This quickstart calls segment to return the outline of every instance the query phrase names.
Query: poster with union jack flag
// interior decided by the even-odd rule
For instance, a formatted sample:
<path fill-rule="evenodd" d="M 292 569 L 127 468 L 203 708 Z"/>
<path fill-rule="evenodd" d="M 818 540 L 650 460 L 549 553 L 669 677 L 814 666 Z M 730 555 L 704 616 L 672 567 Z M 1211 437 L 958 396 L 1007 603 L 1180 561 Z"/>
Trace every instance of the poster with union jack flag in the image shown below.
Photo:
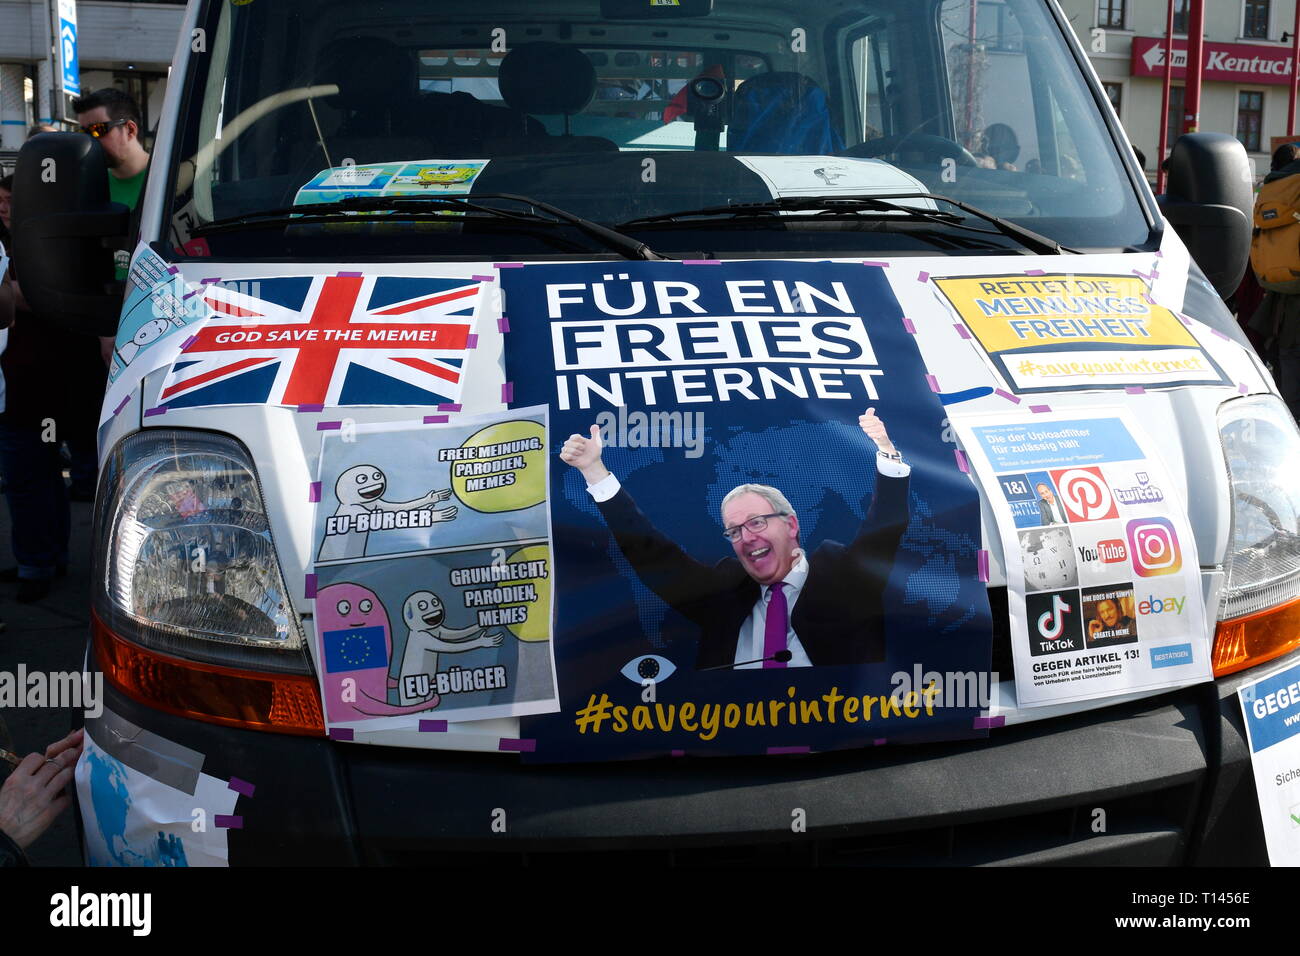
<path fill-rule="evenodd" d="M 467 347 L 472 347 L 475 318 L 485 299 L 481 280 L 455 277 L 399 277 L 341 273 L 334 275 L 281 277 L 210 283 L 203 290 L 204 303 L 214 312 L 184 344 L 162 385 L 158 404 L 173 408 L 221 405 L 266 404 L 295 406 L 434 405 L 459 402 Z"/>

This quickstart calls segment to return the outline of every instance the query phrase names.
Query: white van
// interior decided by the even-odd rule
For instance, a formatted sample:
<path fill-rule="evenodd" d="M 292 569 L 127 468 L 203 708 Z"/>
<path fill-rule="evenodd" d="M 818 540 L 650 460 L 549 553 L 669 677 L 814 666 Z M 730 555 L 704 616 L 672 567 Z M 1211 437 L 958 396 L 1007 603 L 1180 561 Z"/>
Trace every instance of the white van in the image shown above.
<path fill-rule="evenodd" d="M 127 215 L 108 201 L 100 147 L 75 133 L 38 136 L 19 155 L 14 251 L 32 308 L 70 326 L 117 337 L 101 419 L 92 634 L 86 663 L 108 686 L 77 775 L 87 861 L 98 864 L 401 863 L 588 851 L 747 861 L 1248 863 L 1267 859 L 1235 690 L 1256 666 L 1294 652 L 1300 639 L 1299 438 L 1293 420 L 1223 302 L 1245 270 L 1252 186 L 1245 152 L 1229 136 L 1187 135 L 1173 148 L 1169 196 L 1155 198 L 1069 24 L 1051 0 L 499 0 L 452 7 L 415 0 L 191 0 L 173 66 L 125 289 L 111 287 L 111 239 L 128 233 Z M 1107 833 L 1089 827 L 1096 806 L 1109 809 Z M 806 811 L 807 834 L 792 835 L 792 807 Z"/>

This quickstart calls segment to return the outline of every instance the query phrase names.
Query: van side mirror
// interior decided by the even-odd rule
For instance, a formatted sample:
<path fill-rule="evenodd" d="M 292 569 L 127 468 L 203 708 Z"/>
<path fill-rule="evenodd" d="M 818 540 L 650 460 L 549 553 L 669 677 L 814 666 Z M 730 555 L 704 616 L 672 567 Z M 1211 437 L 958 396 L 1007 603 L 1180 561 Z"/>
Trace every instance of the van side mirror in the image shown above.
<path fill-rule="evenodd" d="M 1253 205 L 1253 170 L 1242 144 L 1232 136 L 1215 133 L 1184 134 L 1176 141 L 1169 157 L 1167 194 L 1158 199 L 1164 215 L 1174 227 L 1195 261 L 1223 299 L 1233 294 L 1241 281 L 1249 260 Z"/>
<path fill-rule="evenodd" d="M 123 244 L 129 231 L 130 209 L 109 200 L 108 173 L 102 147 L 90 136 L 77 133 L 44 133 L 30 139 L 20 150 L 13 185 L 12 216 L 12 252 L 20 287 L 33 312 L 54 323 L 79 331 L 108 336 L 116 332 L 123 296 L 122 284 L 115 279 L 113 245 Z"/>

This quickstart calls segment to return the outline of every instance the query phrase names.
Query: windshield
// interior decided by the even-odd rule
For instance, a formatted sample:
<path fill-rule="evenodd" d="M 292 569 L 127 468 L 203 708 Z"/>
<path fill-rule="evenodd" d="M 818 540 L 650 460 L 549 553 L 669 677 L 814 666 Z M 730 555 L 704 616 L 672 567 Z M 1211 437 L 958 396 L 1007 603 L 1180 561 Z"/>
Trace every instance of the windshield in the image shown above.
<path fill-rule="evenodd" d="M 501 194 L 527 197 L 622 232 L 668 256 L 852 256 L 860 253 L 1009 254 L 1026 251 L 1008 232 L 937 201 L 903 199 L 915 211 L 825 205 L 824 197 L 940 194 L 1076 249 L 1114 249 L 1147 244 L 1151 230 L 1097 103 L 1044 0 L 485 0 L 472 4 L 278 0 L 272 3 L 211 3 L 195 36 L 171 175 L 170 240 L 178 251 L 232 258 L 532 258 L 613 255 L 590 231 Z M 476 205 L 427 203 L 413 212 L 410 198 L 459 197 Z"/>

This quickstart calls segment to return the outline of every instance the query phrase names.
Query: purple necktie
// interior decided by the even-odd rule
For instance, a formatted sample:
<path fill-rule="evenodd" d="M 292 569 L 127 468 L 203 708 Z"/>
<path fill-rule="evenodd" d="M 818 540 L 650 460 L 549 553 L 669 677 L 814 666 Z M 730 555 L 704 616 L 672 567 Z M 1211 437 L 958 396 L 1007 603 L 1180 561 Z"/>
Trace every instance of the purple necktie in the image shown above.
<path fill-rule="evenodd" d="M 763 668 L 785 668 L 787 662 L 769 659 L 779 652 L 787 649 L 788 615 L 787 599 L 784 593 L 784 583 L 777 583 L 771 587 L 766 616 L 763 657 Z"/>

